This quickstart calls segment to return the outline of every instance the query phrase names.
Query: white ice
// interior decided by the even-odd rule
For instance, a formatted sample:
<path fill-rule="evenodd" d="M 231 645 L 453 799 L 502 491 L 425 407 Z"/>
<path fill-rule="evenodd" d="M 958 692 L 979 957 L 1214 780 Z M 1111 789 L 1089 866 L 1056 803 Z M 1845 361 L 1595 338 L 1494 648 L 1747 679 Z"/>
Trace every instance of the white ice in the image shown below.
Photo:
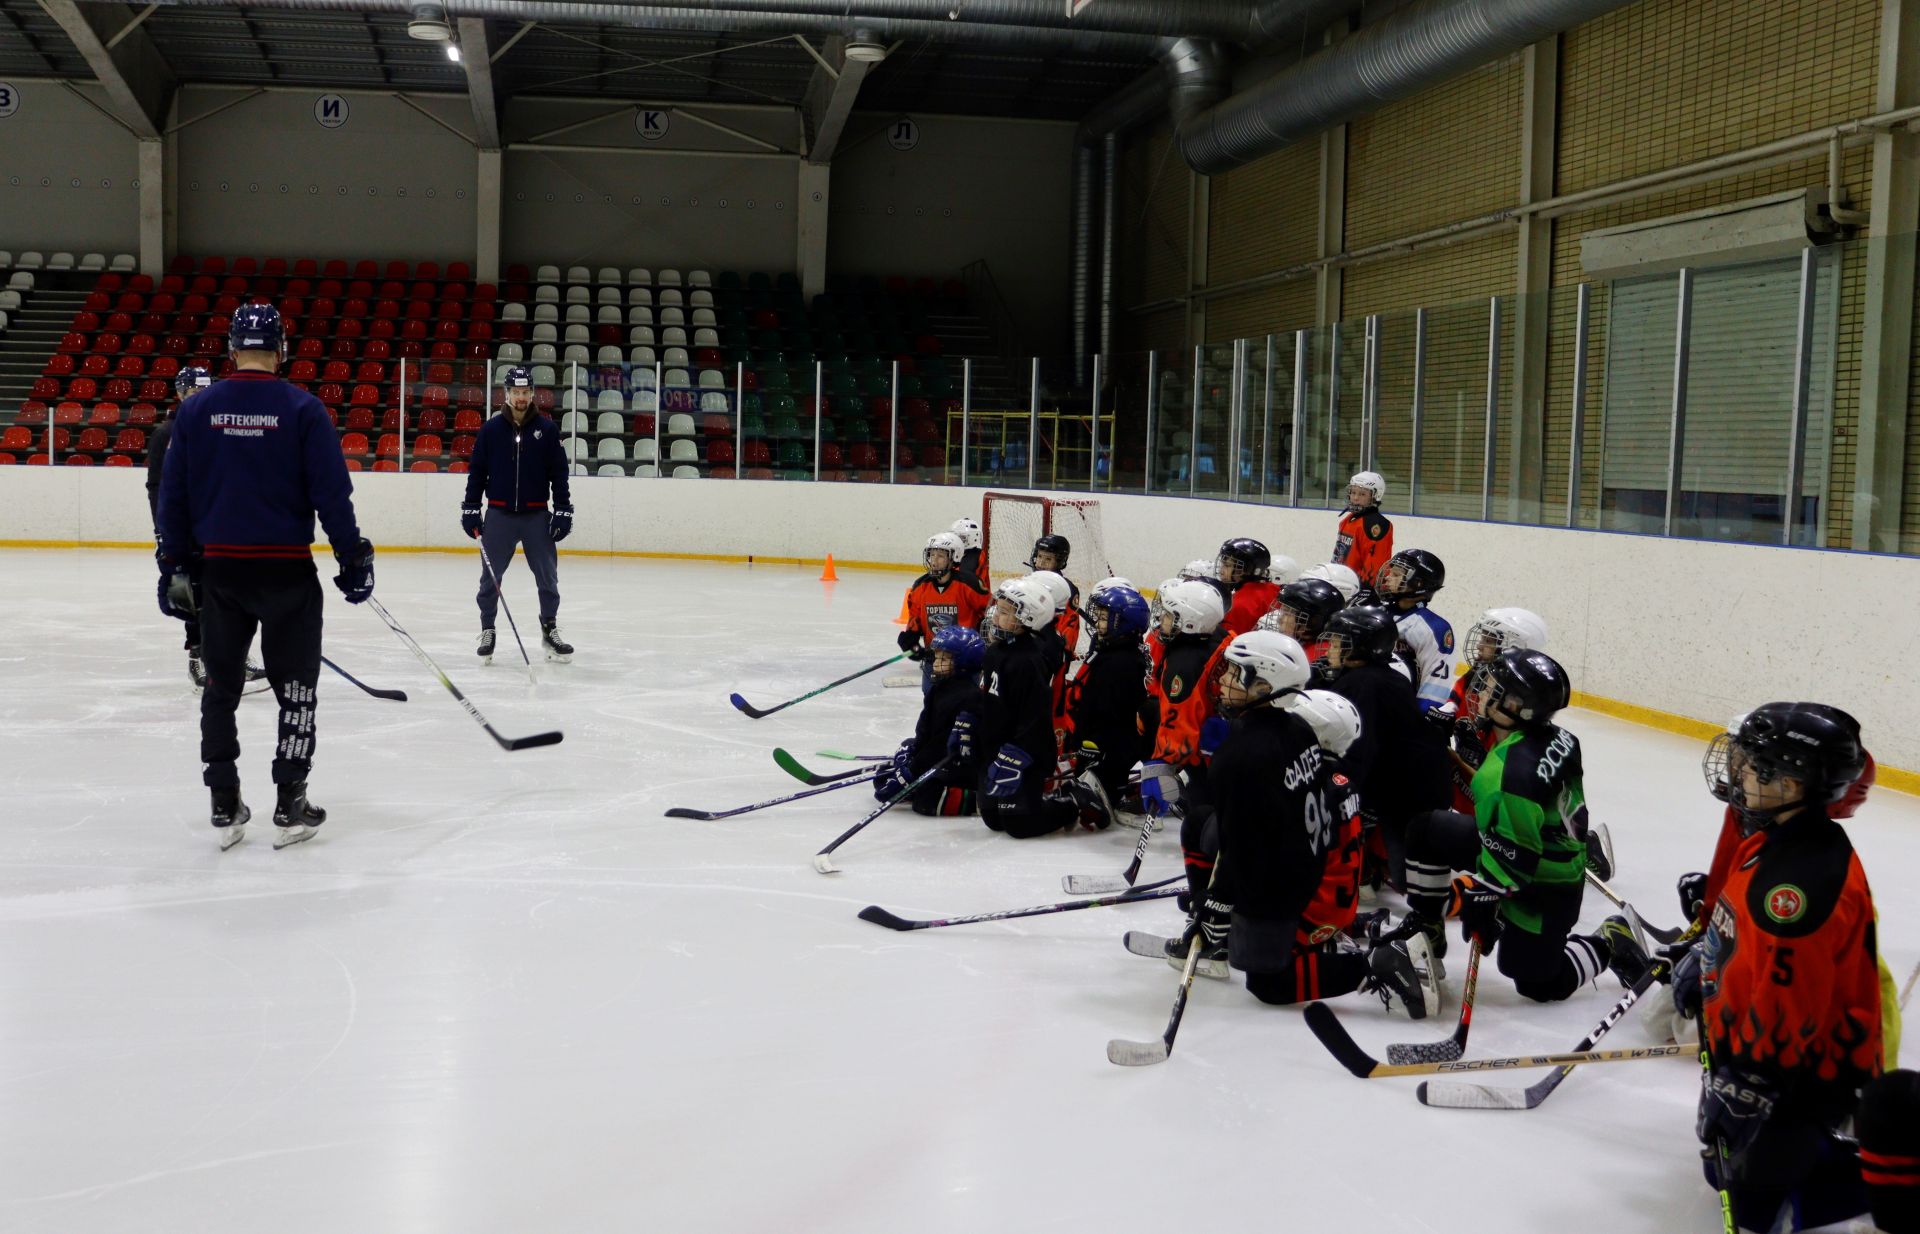
<path fill-rule="evenodd" d="M 768 757 L 780 745 L 825 771 L 816 749 L 884 752 L 910 730 L 919 694 L 868 678 L 758 722 L 728 706 L 730 690 L 767 704 L 891 654 L 903 575 L 852 572 L 830 589 L 806 569 L 566 558 L 562 623 L 579 654 L 528 683 L 509 642 L 489 669 L 473 662 L 475 561 L 465 556 L 382 556 L 378 594 L 504 733 L 565 729 L 559 748 L 502 754 L 375 618 L 328 595 L 326 651 L 352 673 L 412 695 L 405 705 L 376 701 L 324 673 L 313 799 L 331 814 L 316 840 L 278 853 L 269 846 L 271 696 L 242 701 L 243 772 L 258 824 L 239 849 L 217 852 L 198 776 L 196 716 L 176 627 L 154 610 L 151 561 L 130 551 L 0 553 L 9 604 L 0 670 L 0 1228 L 10 1232 L 793 1231 L 898 1233 L 1062 1230 L 1707 1231 L 1718 1227 L 1691 1133 L 1697 1068 L 1665 1060 L 1586 1069 L 1534 1113 L 1426 1110 L 1408 1080 L 1358 1081 L 1340 1070 L 1290 1009 L 1263 1007 L 1237 986 L 1201 982 L 1170 1061 L 1135 1071 L 1105 1061 L 1107 1039 L 1161 1032 L 1177 974 L 1120 948 L 1124 929 L 1176 927 L 1171 902 L 902 935 L 855 919 L 866 903 L 932 917 L 1062 900 L 1060 875 L 1120 871 L 1132 833 L 1007 841 L 973 821 L 887 816 L 839 851 L 840 875 L 816 874 L 810 855 L 870 806 L 860 788 L 721 823 L 663 819 L 668 806 L 728 807 L 799 789 Z M 1614 830 L 1624 890 L 1657 922 L 1674 919 L 1673 877 L 1706 864 L 1720 812 L 1701 787 L 1699 743 L 1575 712 L 1595 815 Z M 1882 789 L 1850 828 L 1881 896 L 1884 950 L 1902 980 L 1920 957 L 1911 891 L 1920 861 L 1920 802 Z M 1568 1049 L 1619 995 L 1612 977 L 1557 1007 L 1528 1004 L 1488 970 L 1469 1053 Z M 1365 1046 L 1445 1035 L 1463 966 L 1457 956 L 1441 1021 L 1414 1025 L 1358 995 L 1335 1004 Z M 536 614 L 530 578 L 517 564 L 507 586 L 524 634 Z M 1148 874 L 1176 871 L 1176 845 L 1160 837 Z M 1615 1038 L 1644 1043 L 1647 1026 L 1630 1021 Z"/>

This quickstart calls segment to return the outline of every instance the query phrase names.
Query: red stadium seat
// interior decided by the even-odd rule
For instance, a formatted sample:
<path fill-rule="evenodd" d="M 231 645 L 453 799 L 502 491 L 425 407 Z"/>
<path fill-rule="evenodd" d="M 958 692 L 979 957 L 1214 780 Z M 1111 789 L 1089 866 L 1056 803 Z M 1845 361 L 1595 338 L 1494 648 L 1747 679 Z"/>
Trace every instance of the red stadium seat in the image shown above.
<path fill-rule="evenodd" d="M 370 431 L 374 427 L 373 410 L 369 407 L 354 406 L 348 409 L 345 422 L 345 427 L 350 430 Z"/>
<path fill-rule="evenodd" d="M 75 466 L 87 466 L 94 465 L 95 459 L 90 454 L 77 453 L 69 455 L 62 460 L 64 465 Z"/>
<path fill-rule="evenodd" d="M 351 459 L 365 456 L 368 452 L 368 444 L 365 435 L 360 432 L 348 432 L 341 439 L 342 452 Z"/>
<path fill-rule="evenodd" d="M 118 404 L 111 402 L 102 402 L 95 405 L 87 420 L 89 426 L 113 427 L 118 425 L 121 417 L 121 409 Z"/>
<path fill-rule="evenodd" d="M 43 376 L 60 377 L 68 376 L 74 373 L 77 367 L 77 361 L 74 355 L 70 353 L 52 355 L 43 369 Z"/>
<path fill-rule="evenodd" d="M 413 442 L 412 454 L 432 458 L 438 458 L 444 455 L 445 451 L 443 440 L 439 435 L 432 433 L 423 433 Z"/>
<path fill-rule="evenodd" d="M 387 433 L 379 436 L 376 452 L 380 458 L 397 458 L 400 452 L 399 437 L 397 433 Z"/>
<path fill-rule="evenodd" d="M 110 467 L 132 467 L 134 463 L 133 459 L 125 453 L 115 453 L 108 456 L 104 461 L 104 465 Z"/>
<path fill-rule="evenodd" d="M 469 468 L 469 463 L 463 460 L 459 460 L 449 464 L 446 470 L 452 474 L 464 474 L 468 472 Z"/>
<path fill-rule="evenodd" d="M 140 402 L 132 405 L 129 410 L 127 423 L 131 426 L 145 427 L 153 425 L 157 418 L 157 409 L 152 403 Z"/>
<path fill-rule="evenodd" d="M 66 397 L 71 400 L 82 401 L 90 401 L 97 397 L 99 392 L 98 383 L 89 377 L 79 377 L 71 381 L 67 386 Z"/>
<path fill-rule="evenodd" d="M 77 442 L 77 450 L 89 453 L 104 453 L 108 447 L 109 439 L 104 428 L 88 427 L 80 433 Z"/>
<path fill-rule="evenodd" d="M 117 451 L 128 451 L 136 453 L 144 453 L 147 446 L 147 434 L 138 428 L 128 427 L 120 430 L 115 439 L 112 448 Z"/>
<path fill-rule="evenodd" d="M 408 466 L 409 473 L 430 473 L 439 471 L 439 467 L 436 462 L 426 459 L 417 459 Z"/>
<path fill-rule="evenodd" d="M 481 412 L 470 408 L 463 408 L 457 412 L 454 423 L 454 430 L 458 433 L 477 432 L 482 426 L 485 418 Z"/>
<path fill-rule="evenodd" d="M 456 435 L 452 443 L 451 452 L 456 460 L 465 460 L 471 457 L 475 440 L 473 435 Z M 466 471 L 466 465 L 464 461 L 458 461 L 448 470 Z"/>
<path fill-rule="evenodd" d="M 26 451 L 32 448 L 34 441 L 34 435 L 31 429 L 21 424 L 15 424 L 0 432 L 0 449 L 15 451 Z"/>
<path fill-rule="evenodd" d="M 115 364 L 112 371 L 114 376 L 126 378 L 137 378 L 143 376 L 146 370 L 146 360 L 139 355 L 123 355 Z"/>

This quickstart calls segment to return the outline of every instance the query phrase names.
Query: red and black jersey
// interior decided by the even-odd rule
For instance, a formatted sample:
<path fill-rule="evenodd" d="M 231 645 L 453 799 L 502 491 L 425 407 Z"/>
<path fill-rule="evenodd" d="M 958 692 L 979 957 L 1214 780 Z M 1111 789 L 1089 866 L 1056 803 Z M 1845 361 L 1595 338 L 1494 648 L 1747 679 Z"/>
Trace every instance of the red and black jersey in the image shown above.
<path fill-rule="evenodd" d="M 1254 629 L 1262 616 L 1268 612 L 1279 594 L 1280 585 L 1269 580 L 1249 580 L 1238 585 L 1233 594 L 1229 608 L 1221 624 L 1228 640 Z"/>
<path fill-rule="evenodd" d="M 1715 1066 L 1736 1065 L 1774 1080 L 1787 1100 L 1819 1110 L 1850 1110 L 1857 1088 L 1883 1071 L 1883 1005 L 1872 896 L 1863 870 L 1845 830 L 1822 813 L 1808 812 L 1738 840 L 1713 895 L 1702 961 L 1702 1040 Z"/>
<path fill-rule="evenodd" d="M 1366 588 L 1373 585 L 1380 570 L 1393 555 L 1393 530 L 1390 521 L 1375 507 L 1357 513 L 1349 511 L 1341 518 L 1330 562 L 1344 565 L 1353 570 Z"/>
<path fill-rule="evenodd" d="M 1470 670 L 1457 678 L 1445 708 L 1452 718 L 1449 748 L 1453 790 L 1453 810 L 1468 814 L 1476 812 L 1470 789 L 1472 779 L 1487 755 L 1503 736 L 1497 729 L 1474 724 L 1479 714 L 1480 698 L 1478 693 L 1468 689 L 1468 683 L 1475 674 Z"/>
<path fill-rule="evenodd" d="M 906 598 L 909 629 L 919 633 L 923 643 L 930 644 L 934 633 L 940 628 L 951 625 L 978 628 L 992 603 L 991 597 L 971 576 L 951 572 L 943 584 L 928 574 L 923 574 L 909 587 Z"/>
<path fill-rule="evenodd" d="M 1224 632 L 1217 630 L 1205 635 L 1178 635 L 1168 642 L 1157 672 L 1149 681 L 1149 690 L 1157 709 L 1157 727 L 1153 735 L 1152 758 L 1179 767 L 1200 766 L 1199 732 L 1206 719 L 1216 713 L 1217 700 L 1210 688 L 1221 647 L 1225 645 Z"/>
<path fill-rule="evenodd" d="M 1333 811 L 1334 826 L 1319 842 L 1325 844 L 1324 865 L 1320 882 L 1299 919 L 1295 938 L 1299 947 L 1321 947 L 1352 924 L 1356 916 L 1363 851 L 1363 826 L 1357 789 L 1337 766 L 1328 773 L 1328 786 L 1322 798 Z"/>

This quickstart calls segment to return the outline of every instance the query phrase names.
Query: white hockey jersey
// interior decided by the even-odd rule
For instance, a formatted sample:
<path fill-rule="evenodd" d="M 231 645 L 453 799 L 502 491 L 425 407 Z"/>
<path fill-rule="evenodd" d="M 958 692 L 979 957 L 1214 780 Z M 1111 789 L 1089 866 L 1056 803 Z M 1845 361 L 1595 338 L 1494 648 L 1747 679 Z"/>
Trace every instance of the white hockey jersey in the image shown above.
<path fill-rule="evenodd" d="M 1450 623 L 1421 604 L 1412 609 L 1395 613 L 1401 644 L 1412 655 L 1417 671 L 1415 682 L 1418 706 L 1423 714 L 1448 702 L 1453 684 L 1455 639 Z"/>

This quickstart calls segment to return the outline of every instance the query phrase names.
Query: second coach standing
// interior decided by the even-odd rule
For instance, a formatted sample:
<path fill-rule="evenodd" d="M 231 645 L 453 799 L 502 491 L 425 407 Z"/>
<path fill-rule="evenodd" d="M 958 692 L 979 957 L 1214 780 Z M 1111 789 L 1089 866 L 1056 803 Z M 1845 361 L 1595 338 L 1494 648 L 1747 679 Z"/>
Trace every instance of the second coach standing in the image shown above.
<path fill-rule="evenodd" d="M 534 410 L 534 386 L 529 368 L 515 365 L 507 370 L 504 382 L 505 411 L 485 422 L 475 441 L 461 515 L 463 531 L 481 540 L 484 557 L 477 598 L 481 622 L 477 651 L 489 663 L 495 647 L 495 618 L 499 600 L 495 571 L 502 585 L 517 545 L 523 547 L 537 586 L 543 647 L 548 659 L 567 662 L 573 651 L 558 629 L 557 544 L 571 532 L 573 513 L 568 478 L 569 466 L 556 423 Z"/>

